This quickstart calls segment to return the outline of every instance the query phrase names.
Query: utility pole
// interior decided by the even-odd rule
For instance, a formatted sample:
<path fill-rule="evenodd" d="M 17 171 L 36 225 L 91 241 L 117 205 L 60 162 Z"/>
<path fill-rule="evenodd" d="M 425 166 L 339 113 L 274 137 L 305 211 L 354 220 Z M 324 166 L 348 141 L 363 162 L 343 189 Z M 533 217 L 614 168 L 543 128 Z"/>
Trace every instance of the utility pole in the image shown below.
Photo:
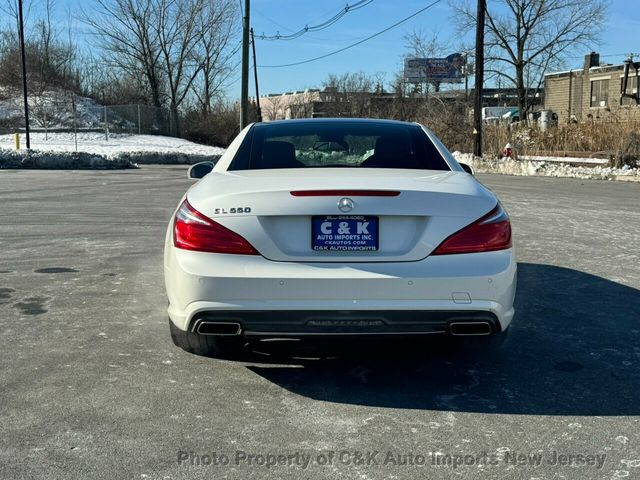
<path fill-rule="evenodd" d="M 240 131 L 248 124 L 248 93 L 249 87 L 249 40 L 250 8 L 250 0 L 245 0 L 244 7 L 242 41 L 241 93 L 240 106 Z"/>
<path fill-rule="evenodd" d="M 474 155 L 478 157 L 482 157 L 482 103 L 484 75 L 484 33 L 486 4 L 486 0 L 478 0 L 477 5 L 476 47 L 475 56 L 475 77 L 474 120 Z"/>
<path fill-rule="evenodd" d="M 262 117 L 260 103 L 259 91 L 258 80 L 257 67 L 255 45 L 255 40 L 253 28 L 250 29 L 253 56 L 254 72 L 255 85 L 256 93 L 256 101 L 257 121 L 262 123 Z"/>
<path fill-rule="evenodd" d="M 23 92 L 25 123 L 26 143 L 26 148 L 30 150 L 30 137 L 29 114 L 28 102 L 27 81 L 26 60 L 24 36 L 23 4 L 22 0 L 18 0 L 19 20 L 19 30 L 21 54 L 22 70 Z"/>

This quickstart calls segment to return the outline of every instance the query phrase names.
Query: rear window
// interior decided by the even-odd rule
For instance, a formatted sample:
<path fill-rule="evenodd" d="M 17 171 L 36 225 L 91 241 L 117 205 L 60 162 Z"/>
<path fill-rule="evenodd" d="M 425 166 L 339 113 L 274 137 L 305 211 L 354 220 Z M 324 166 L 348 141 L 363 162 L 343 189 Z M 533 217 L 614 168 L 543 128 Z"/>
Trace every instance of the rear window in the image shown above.
<path fill-rule="evenodd" d="M 230 170 L 297 168 L 333 168 L 337 167 L 418 169 L 433 170 L 450 170 L 448 165 L 432 142 L 420 127 L 412 125 L 405 125 L 347 122 L 317 122 L 297 123 L 262 124 L 255 126 L 229 167 Z"/>

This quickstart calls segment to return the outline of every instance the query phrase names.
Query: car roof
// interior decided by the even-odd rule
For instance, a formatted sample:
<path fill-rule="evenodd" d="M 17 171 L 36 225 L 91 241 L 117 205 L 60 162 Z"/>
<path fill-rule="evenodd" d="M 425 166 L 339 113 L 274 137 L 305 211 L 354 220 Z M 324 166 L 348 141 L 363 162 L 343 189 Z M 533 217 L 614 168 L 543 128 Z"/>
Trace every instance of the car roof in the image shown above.
<path fill-rule="evenodd" d="M 259 127 L 271 125 L 291 125 L 298 124 L 302 125 L 315 124 L 330 124 L 335 125 L 344 124 L 383 125 L 394 125 L 414 127 L 419 127 L 418 123 L 394 120 L 365 118 L 342 118 L 311 118 L 297 119 L 277 120 L 254 124 L 255 127 Z"/>

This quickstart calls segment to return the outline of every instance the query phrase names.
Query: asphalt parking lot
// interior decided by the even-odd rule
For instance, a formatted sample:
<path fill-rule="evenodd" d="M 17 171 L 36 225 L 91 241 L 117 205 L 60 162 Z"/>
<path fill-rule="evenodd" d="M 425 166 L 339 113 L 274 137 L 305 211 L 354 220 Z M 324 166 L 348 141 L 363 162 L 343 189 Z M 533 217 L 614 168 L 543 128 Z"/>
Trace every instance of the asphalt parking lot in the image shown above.
<path fill-rule="evenodd" d="M 233 362 L 193 356 L 175 348 L 169 339 L 162 274 L 162 246 L 165 227 L 175 205 L 189 184 L 183 167 L 147 167 L 136 171 L 0 171 L 0 478 L 102 479 L 265 478 L 317 479 L 463 478 L 570 479 L 640 478 L 640 185 L 586 180 L 479 175 L 481 181 L 498 193 L 512 218 L 519 263 L 517 314 L 504 350 L 484 355 L 439 350 L 437 345 L 357 345 L 335 358 L 318 360 L 278 359 L 259 354 L 251 361 Z"/>

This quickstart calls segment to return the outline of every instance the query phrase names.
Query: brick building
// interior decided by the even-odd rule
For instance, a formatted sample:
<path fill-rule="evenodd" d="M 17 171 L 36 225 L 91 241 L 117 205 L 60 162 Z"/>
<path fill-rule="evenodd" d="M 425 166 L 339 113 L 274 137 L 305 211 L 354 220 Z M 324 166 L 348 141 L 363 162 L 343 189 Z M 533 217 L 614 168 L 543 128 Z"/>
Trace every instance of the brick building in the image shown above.
<path fill-rule="evenodd" d="M 551 110 L 557 114 L 559 123 L 565 123 L 569 121 L 604 120 L 640 120 L 640 99 L 638 91 L 638 78 L 640 74 L 640 62 L 628 62 L 629 68 L 628 81 L 626 89 L 626 95 L 622 95 L 625 64 L 605 65 L 600 63 L 599 54 L 593 52 L 585 56 L 584 68 L 562 72 L 547 74 L 545 78 L 545 109 Z"/>

